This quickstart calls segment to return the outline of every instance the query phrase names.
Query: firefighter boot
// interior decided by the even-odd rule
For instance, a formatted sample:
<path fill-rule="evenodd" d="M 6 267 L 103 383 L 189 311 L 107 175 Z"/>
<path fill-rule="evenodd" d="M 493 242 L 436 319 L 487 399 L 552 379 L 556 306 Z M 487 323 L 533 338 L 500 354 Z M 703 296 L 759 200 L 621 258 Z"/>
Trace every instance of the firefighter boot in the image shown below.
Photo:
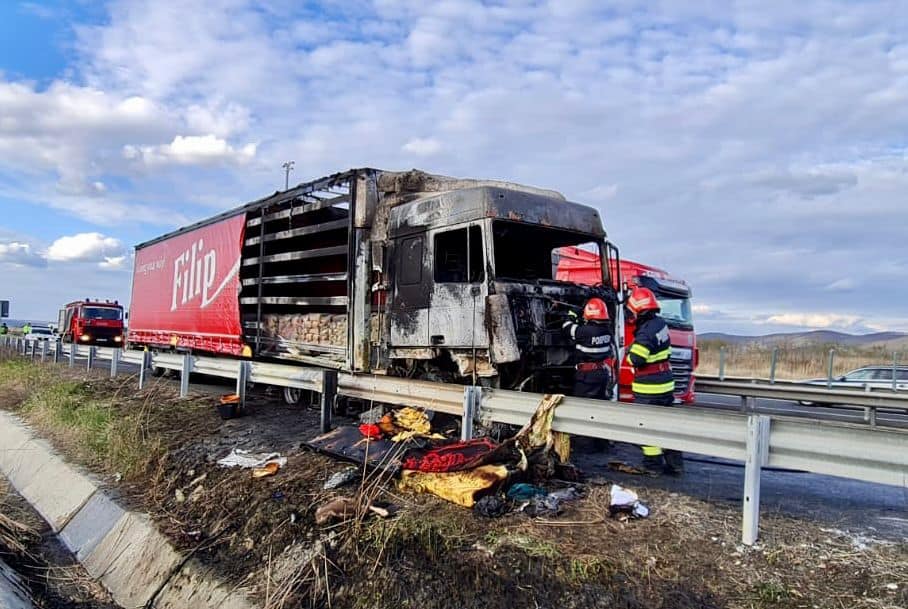
<path fill-rule="evenodd" d="M 642 465 L 645 470 L 651 474 L 660 475 L 664 473 L 666 469 L 665 459 L 661 453 L 660 455 L 644 456 L 642 461 Z"/>
<path fill-rule="evenodd" d="M 678 475 L 682 474 L 684 470 L 683 455 L 682 451 L 670 450 L 665 450 L 664 454 L 665 472 L 672 475 Z"/>

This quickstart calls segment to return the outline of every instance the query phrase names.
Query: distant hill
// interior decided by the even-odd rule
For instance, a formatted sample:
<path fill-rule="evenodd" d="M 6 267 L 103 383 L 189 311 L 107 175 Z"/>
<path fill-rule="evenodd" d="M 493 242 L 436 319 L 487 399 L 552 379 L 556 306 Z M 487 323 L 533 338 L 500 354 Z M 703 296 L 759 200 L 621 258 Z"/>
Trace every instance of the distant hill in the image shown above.
<path fill-rule="evenodd" d="M 836 344 L 855 347 L 889 346 L 898 347 L 908 346 L 908 333 L 896 332 L 883 332 L 859 335 L 823 330 L 815 331 L 771 334 L 760 336 L 748 336 L 711 332 L 703 333 L 698 335 L 698 341 L 720 341 L 730 344 L 751 344 L 765 346 L 787 345 L 792 346 L 805 346 L 821 344 Z"/>

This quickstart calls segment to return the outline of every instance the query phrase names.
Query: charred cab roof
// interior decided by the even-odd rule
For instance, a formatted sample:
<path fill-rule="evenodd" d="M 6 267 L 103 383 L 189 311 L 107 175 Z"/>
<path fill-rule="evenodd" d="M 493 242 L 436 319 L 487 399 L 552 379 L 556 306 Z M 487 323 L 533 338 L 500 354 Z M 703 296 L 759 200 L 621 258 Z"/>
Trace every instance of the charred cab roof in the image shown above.
<path fill-rule="evenodd" d="M 391 208 L 390 217 L 389 236 L 394 237 L 435 228 L 488 218 L 492 218 L 539 225 L 601 237 L 606 236 L 598 210 L 587 206 L 540 194 L 502 187 L 480 186 L 436 193 Z"/>

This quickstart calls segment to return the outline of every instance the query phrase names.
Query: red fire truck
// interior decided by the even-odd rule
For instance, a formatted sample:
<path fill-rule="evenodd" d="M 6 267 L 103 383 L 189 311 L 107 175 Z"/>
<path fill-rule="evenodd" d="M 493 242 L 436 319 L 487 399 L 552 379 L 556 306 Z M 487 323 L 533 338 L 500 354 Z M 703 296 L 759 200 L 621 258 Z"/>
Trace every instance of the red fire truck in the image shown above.
<path fill-rule="evenodd" d="M 698 353 L 690 303 L 691 291 L 686 282 L 671 277 L 666 271 L 640 263 L 621 259 L 620 264 L 620 278 L 631 287 L 638 286 L 647 287 L 653 291 L 660 303 L 661 315 L 669 327 L 672 346 L 671 363 L 675 378 L 675 398 L 683 403 L 694 403 L 694 372 L 698 363 Z M 559 250 L 557 272 L 557 279 L 588 285 L 601 284 L 601 268 L 598 254 L 574 247 L 566 247 Z M 633 373 L 628 365 L 622 364 L 619 376 L 619 399 L 626 401 L 634 399 L 630 387 L 633 380 Z M 625 344 L 630 345 L 633 340 L 634 326 L 628 322 L 625 326 Z M 617 281 L 618 275 L 615 261 L 611 259 L 611 277 Z"/>
<path fill-rule="evenodd" d="M 68 303 L 59 311 L 58 330 L 63 341 L 81 344 L 119 346 L 124 342 L 124 320 L 123 307 L 117 301 L 85 299 Z"/>

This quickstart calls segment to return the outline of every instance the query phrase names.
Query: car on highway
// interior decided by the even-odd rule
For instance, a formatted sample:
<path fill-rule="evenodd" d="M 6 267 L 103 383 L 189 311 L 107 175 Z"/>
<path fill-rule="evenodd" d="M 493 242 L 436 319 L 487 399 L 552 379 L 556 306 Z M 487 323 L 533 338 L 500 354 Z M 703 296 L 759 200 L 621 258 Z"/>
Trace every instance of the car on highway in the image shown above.
<path fill-rule="evenodd" d="M 50 327 L 46 326 L 33 325 L 30 332 L 24 336 L 26 340 L 34 340 L 53 341 L 56 337 Z"/>
<path fill-rule="evenodd" d="M 895 387 L 897 391 L 908 391 L 908 366 L 875 365 L 877 366 L 866 366 L 837 377 L 833 377 L 831 384 L 833 389 L 893 389 L 893 371 L 895 375 Z M 830 382 L 825 378 L 819 378 L 802 381 L 807 384 L 822 386 L 827 386 Z M 801 405 L 812 405 L 814 402 L 801 401 Z"/>

